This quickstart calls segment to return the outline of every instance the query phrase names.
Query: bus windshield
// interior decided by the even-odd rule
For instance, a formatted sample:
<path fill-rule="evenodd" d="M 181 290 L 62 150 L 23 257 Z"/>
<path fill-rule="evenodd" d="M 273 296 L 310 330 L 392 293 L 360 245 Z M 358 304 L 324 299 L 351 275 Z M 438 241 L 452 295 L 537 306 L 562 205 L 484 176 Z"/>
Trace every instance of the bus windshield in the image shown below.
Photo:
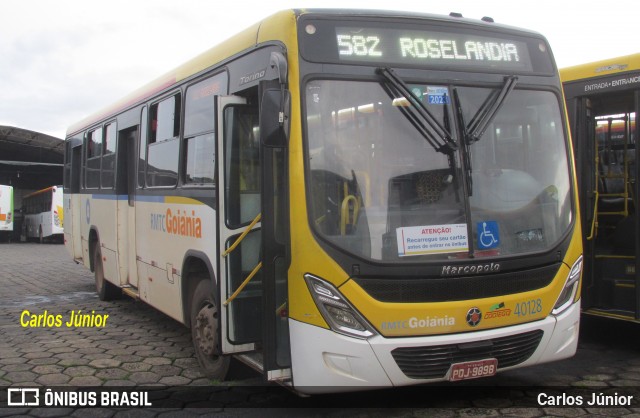
<path fill-rule="evenodd" d="M 504 84 L 493 88 L 442 84 L 407 84 L 412 93 L 418 97 L 443 131 L 452 133 L 451 141 L 458 145 L 437 148 L 411 121 L 410 101 L 398 94 L 391 94 L 385 82 L 314 80 L 306 85 L 306 108 L 307 114 L 310 221 L 319 236 L 344 251 L 365 259 L 388 262 L 410 262 L 479 256 L 507 256 L 547 250 L 555 246 L 571 224 L 572 211 L 567 150 L 557 95 L 548 91 L 519 89 L 511 85 L 506 95 Z M 472 129 L 484 115 L 486 123 L 481 129 Z M 504 95 L 502 106 L 495 108 L 496 96 Z"/>

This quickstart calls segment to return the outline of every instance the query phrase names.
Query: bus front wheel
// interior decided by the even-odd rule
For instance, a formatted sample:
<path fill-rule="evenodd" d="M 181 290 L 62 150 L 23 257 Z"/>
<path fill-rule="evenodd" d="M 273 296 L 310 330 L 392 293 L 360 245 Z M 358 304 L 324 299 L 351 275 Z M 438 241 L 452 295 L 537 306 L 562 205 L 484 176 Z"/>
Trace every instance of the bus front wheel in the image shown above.
<path fill-rule="evenodd" d="M 219 314 L 210 283 L 208 279 L 199 280 L 191 299 L 190 318 L 192 341 L 194 346 L 196 357 L 205 375 L 210 378 L 220 380 L 224 380 L 228 371 L 230 360 L 228 356 L 219 355 L 220 351 L 218 338 Z"/>
<path fill-rule="evenodd" d="M 120 296 L 120 289 L 115 285 L 105 279 L 102 258 L 100 249 L 96 243 L 96 248 L 94 251 L 94 270 L 96 290 L 100 300 L 105 301 L 116 299 Z"/>

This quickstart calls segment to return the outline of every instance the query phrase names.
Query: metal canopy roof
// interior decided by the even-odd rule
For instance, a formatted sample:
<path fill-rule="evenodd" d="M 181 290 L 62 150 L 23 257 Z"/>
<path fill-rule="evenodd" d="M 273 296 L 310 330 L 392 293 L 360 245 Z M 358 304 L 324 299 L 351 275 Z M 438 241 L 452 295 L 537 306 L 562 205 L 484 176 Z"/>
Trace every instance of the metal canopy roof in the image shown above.
<path fill-rule="evenodd" d="M 64 157 L 64 140 L 41 133 L 14 127 L 0 125 L 0 160 L 5 161 L 21 161 L 37 163 L 54 163 L 62 164 Z"/>
<path fill-rule="evenodd" d="M 25 189 L 37 189 L 54 184 L 62 184 L 62 167 L 64 160 L 64 140 L 52 136 L 20 128 L 0 125 L 0 184 L 6 184 Z"/>

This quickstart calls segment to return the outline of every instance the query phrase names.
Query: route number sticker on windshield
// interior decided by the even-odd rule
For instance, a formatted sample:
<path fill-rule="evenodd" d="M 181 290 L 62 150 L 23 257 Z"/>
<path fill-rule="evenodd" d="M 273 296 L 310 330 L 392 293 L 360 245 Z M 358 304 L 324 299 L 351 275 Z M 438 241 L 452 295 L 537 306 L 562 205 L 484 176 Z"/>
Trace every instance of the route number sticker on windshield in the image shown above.
<path fill-rule="evenodd" d="M 450 96 L 448 92 L 448 87 L 441 87 L 427 86 L 427 94 L 428 104 L 443 105 L 450 104 Z"/>
<path fill-rule="evenodd" d="M 468 251 L 467 224 L 447 224 L 445 225 L 438 225 L 405 227 L 397 228 L 396 232 L 397 236 L 398 252 L 399 257 L 430 254 L 443 253 L 465 252 Z"/>

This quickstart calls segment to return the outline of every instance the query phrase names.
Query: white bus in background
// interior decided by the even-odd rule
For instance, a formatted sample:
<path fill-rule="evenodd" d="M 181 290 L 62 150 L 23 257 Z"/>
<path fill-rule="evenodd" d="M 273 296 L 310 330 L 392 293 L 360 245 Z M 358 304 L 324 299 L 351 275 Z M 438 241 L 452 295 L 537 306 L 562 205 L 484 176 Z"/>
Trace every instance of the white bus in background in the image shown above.
<path fill-rule="evenodd" d="M 14 223 L 13 208 L 13 186 L 0 185 L 0 239 L 10 239 L 13 232 Z"/>
<path fill-rule="evenodd" d="M 24 234 L 27 239 L 35 238 L 41 243 L 48 238 L 59 238 L 61 241 L 64 233 L 63 226 L 64 215 L 63 214 L 63 186 L 52 186 L 27 195 L 23 198 L 22 205 L 24 212 L 24 224 L 23 222 Z"/>

